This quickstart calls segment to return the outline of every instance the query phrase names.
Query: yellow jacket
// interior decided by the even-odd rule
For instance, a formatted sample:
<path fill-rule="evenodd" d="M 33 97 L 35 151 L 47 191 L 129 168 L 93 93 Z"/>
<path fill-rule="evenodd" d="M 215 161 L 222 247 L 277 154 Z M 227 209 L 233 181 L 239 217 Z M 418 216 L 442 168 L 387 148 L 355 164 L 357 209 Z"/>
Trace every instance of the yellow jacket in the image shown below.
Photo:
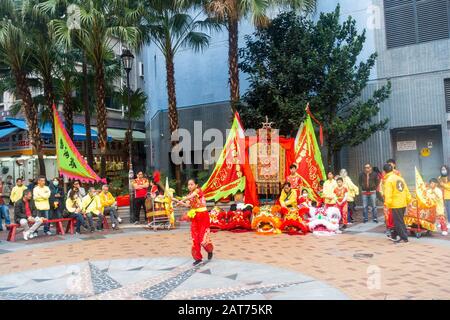
<path fill-rule="evenodd" d="M 101 211 L 103 212 L 105 207 L 111 207 L 115 202 L 116 201 L 113 195 L 109 192 L 106 194 L 103 192 L 101 192 L 99 196 L 100 198 L 101 207 Z"/>
<path fill-rule="evenodd" d="M 322 196 L 324 199 L 325 204 L 336 204 L 337 198 L 335 192 L 334 194 L 334 190 L 337 188 L 337 184 L 336 180 L 332 179 L 331 181 L 327 179 L 324 183 L 323 188 L 323 194 Z"/>
<path fill-rule="evenodd" d="M 83 208 L 82 199 L 76 196 L 74 200 L 72 200 L 69 198 L 67 198 L 66 203 L 66 208 L 68 212 L 73 213 L 75 212 L 77 208 Z"/>
<path fill-rule="evenodd" d="M 389 172 L 385 177 L 384 186 L 384 203 L 387 208 L 391 209 L 406 208 L 412 199 L 410 192 L 404 179 L 392 172 Z"/>
<path fill-rule="evenodd" d="M 445 179 L 442 177 L 439 178 L 441 189 L 442 187 L 443 192 L 443 196 L 444 200 L 450 200 L 450 181 L 447 179 L 449 178 Z"/>
<path fill-rule="evenodd" d="M 23 185 L 20 187 L 16 185 L 16 187 L 15 185 L 11 191 L 10 198 L 11 202 L 15 203 L 16 202 L 21 199 L 23 195 L 23 190 L 24 192 L 27 188 L 27 187 Z"/>
<path fill-rule="evenodd" d="M 91 213 L 95 215 L 99 215 L 102 208 L 100 197 L 96 195 L 92 197 L 88 194 L 84 197 L 83 196 L 82 202 L 83 212 L 87 213 Z"/>
<path fill-rule="evenodd" d="M 353 202 L 356 196 L 359 195 L 359 189 L 352 181 L 350 177 L 347 176 L 343 178 L 344 185 L 347 189 L 348 190 L 347 197 L 347 201 L 349 202 Z"/>
<path fill-rule="evenodd" d="M 49 210 L 50 208 L 49 200 L 51 193 L 51 192 L 48 186 L 41 187 L 37 186 L 33 188 L 33 198 L 37 210 Z"/>
<path fill-rule="evenodd" d="M 284 205 L 287 207 L 297 207 L 297 192 L 295 189 L 291 189 L 291 190 L 288 195 L 283 189 L 280 196 L 280 204 Z"/>

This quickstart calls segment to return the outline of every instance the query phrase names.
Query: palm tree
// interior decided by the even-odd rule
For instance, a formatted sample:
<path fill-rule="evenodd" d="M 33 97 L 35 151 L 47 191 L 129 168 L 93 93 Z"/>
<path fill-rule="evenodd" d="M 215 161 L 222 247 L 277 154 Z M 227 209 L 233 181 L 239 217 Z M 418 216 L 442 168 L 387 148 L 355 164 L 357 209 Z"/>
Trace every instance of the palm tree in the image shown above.
<path fill-rule="evenodd" d="M 200 1 L 185 0 L 186 4 L 190 2 L 196 5 L 201 1 L 206 11 L 210 16 L 220 19 L 226 24 L 228 32 L 228 53 L 229 73 L 230 95 L 231 107 L 234 113 L 240 99 L 239 77 L 238 56 L 238 36 L 239 32 L 238 27 L 239 21 L 243 18 L 250 16 L 254 25 L 259 27 L 267 25 L 269 22 L 267 15 L 268 10 L 276 6 L 287 7 L 297 10 L 301 10 L 306 12 L 310 12 L 314 10 L 316 6 L 316 0 L 208 0 Z"/>
<path fill-rule="evenodd" d="M 139 27 L 141 22 L 140 15 L 142 8 L 138 1 L 128 0 L 79 0 L 75 1 L 61 0 L 49 0 L 42 3 L 37 8 L 43 12 L 54 12 L 58 6 L 63 5 L 67 7 L 69 3 L 77 5 L 79 10 L 80 29 L 71 29 L 66 20 L 59 19 L 51 21 L 51 27 L 58 42 L 70 48 L 76 42 L 81 48 L 93 69 L 95 76 L 95 89 L 98 137 L 101 156 L 101 166 L 100 175 L 105 177 L 106 169 L 107 135 L 107 113 L 105 100 L 106 96 L 105 69 L 105 61 L 114 59 L 114 53 L 112 49 L 117 40 L 133 48 L 139 47 L 143 41 Z"/>
<path fill-rule="evenodd" d="M 21 109 L 26 119 L 29 131 L 29 137 L 33 152 L 38 156 L 39 168 L 39 173 L 45 176 L 45 166 L 43 156 L 41 135 L 38 123 L 38 109 L 36 104 L 34 103 L 29 83 L 30 77 L 33 71 L 32 67 L 33 51 L 34 44 L 30 36 L 29 31 L 33 20 L 28 11 L 20 4 L 11 0 L 2 0 L 0 4 L 0 61 L 1 77 L 10 77 L 14 79 L 16 89 L 14 94 L 22 100 Z"/>
<path fill-rule="evenodd" d="M 220 25 L 216 22 L 210 19 L 200 19 L 201 12 L 195 16 L 191 16 L 188 12 L 190 4 L 181 5 L 178 0 L 163 0 L 161 1 L 152 1 L 147 7 L 147 13 L 145 17 L 147 29 L 151 39 L 165 57 L 166 69 L 166 78 L 168 98 L 168 106 L 169 126 L 172 137 L 172 148 L 176 147 L 179 142 L 176 132 L 179 126 L 178 117 L 176 94 L 175 73 L 174 58 L 177 52 L 182 48 L 190 48 L 197 52 L 202 50 L 209 46 L 209 35 L 200 31 L 205 29 L 216 30 L 220 30 Z M 176 188 L 177 193 L 181 194 L 181 164 L 175 164 L 175 176 L 177 183 Z"/>
<path fill-rule="evenodd" d="M 146 104 L 148 99 L 147 95 L 140 89 L 135 90 L 131 90 L 130 99 L 130 113 L 127 108 L 125 115 L 130 120 L 128 123 L 128 129 L 126 133 L 124 146 L 124 150 L 129 150 L 129 144 L 133 145 L 133 141 L 131 120 L 137 120 L 141 118 L 145 113 Z M 117 100 L 120 101 L 122 106 L 128 106 L 128 96 L 129 92 L 127 87 L 125 85 L 116 95 Z M 129 161 L 129 158 L 125 153 L 124 160 L 125 163 Z"/>

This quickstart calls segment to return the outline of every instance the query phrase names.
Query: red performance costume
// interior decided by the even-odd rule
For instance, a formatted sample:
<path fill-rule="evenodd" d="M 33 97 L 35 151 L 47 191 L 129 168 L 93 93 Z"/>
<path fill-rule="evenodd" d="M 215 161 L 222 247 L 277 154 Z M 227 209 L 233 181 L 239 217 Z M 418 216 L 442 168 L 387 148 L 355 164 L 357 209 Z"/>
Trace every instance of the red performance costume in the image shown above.
<path fill-rule="evenodd" d="M 290 175 L 286 178 L 286 182 L 289 182 L 291 186 L 292 189 L 299 189 L 301 186 L 302 177 L 296 171 L 295 173 Z"/>
<path fill-rule="evenodd" d="M 206 207 L 206 201 L 203 192 L 199 187 L 197 189 L 189 193 L 189 203 L 191 207 L 187 215 L 191 220 L 192 255 L 195 260 L 202 260 L 201 247 L 203 247 L 210 254 L 213 250 L 213 246 L 212 242 L 210 238 L 210 219 L 209 214 Z"/>
<path fill-rule="evenodd" d="M 348 221 L 348 204 L 346 200 L 346 195 L 348 192 L 347 188 L 343 187 L 339 187 L 335 188 L 334 193 L 336 194 L 337 200 L 336 205 L 335 205 L 339 210 L 341 214 L 341 218 L 342 222 L 343 225 L 347 225 Z"/>

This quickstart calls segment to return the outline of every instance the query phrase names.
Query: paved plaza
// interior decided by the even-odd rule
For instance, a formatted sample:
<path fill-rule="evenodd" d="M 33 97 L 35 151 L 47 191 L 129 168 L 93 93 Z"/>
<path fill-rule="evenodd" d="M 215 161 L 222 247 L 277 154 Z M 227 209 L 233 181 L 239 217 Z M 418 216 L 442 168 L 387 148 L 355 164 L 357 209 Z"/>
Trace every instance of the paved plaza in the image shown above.
<path fill-rule="evenodd" d="M 25 242 L 19 235 L 15 243 L 4 241 L 5 232 L 1 233 L 0 254 L 0 299 L 197 299 L 400 299 L 450 299 L 450 275 L 447 271 L 450 260 L 450 240 L 435 233 L 432 237 L 410 238 L 409 244 L 393 244 L 385 238 L 382 225 L 356 223 L 343 234 L 330 237 L 277 235 L 265 236 L 250 232 L 237 233 L 229 232 L 213 233 L 212 238 L 216 247 L 214 259 L 193 267 L 190 255 L 189 224 L 183 224 L 176 230 L 155 232 L 142 226 L 122 225 L 121 230 L 100 232 L 92 234 L 56 236 L 42 236 Z"/>

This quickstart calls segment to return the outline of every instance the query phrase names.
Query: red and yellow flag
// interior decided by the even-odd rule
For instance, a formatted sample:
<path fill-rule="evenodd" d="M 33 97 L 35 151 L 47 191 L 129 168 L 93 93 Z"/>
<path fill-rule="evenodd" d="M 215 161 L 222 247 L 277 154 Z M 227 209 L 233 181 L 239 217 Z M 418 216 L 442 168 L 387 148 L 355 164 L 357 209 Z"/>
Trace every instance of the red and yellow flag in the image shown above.
<path fill-rule="evenodd" d="M 249 163 L 248 154 L 246 150 L 245 133 L 240 121 L 239 114 L 236 112 L 229 135 L 228 136 L 224 148 L 221 153 L 212 174 L 207 181 L 202 187 L 206 200 L 212 200 L 217 201 L 240 192 L 244 191 L 245 202 L 254 205 L 258 205 L 258 198 L 256 190 L 256 185 Z"/>
<path fill-rule="evenodd" d="M 307 116 L 304 122 L 301 126 L 295 140 L 295 162 L 297 166 L 297 172 L 301 175 L 303 188 L 307 189 L 311 197 L 313 197 L 316 202 L 319 198 L 320 181 L 325 179 L 325 173 L 320 149 L 318 145 L 313 125 L 311 119 L 309 112 Z"/>
<path fill-rule="evenodd" d="M 54 120 L 55 126 L 56 152 L 58 170 L 60 174 L 70 179 L 76 179 L 85 182 L 102 182 L 106 183 L 106 179 L 100 178 L 88 164 L 78 150 L 69 136 L 59 115 L 55 105 L 53 105 Z"/>
<path fill-rule="evenodd" d="M 416 166 L 415 168 L 415 180 L 416 196 L 419 208 L 428 209 L 436 206 L 436 202 L 434 200 L 427 196 L 427 188 L 425 183 L 420 173 L 417 168 Z"/>

